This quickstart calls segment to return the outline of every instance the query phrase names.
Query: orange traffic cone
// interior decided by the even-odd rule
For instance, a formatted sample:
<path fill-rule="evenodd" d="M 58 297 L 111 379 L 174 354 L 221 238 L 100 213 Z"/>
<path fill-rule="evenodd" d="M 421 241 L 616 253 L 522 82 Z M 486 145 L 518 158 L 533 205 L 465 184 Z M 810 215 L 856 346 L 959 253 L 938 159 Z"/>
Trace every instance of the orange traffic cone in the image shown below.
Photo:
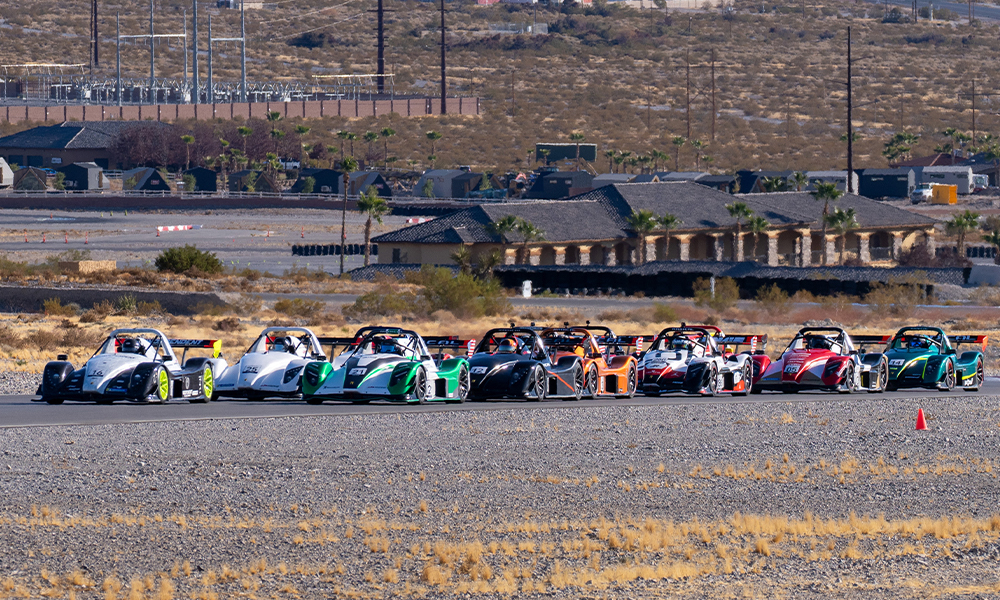
<path fill-rule="evenodd" d="M 918 414 L 916 424 L 916 430 L 927 430 L 925 419 L 922 409 L 918 409 Z"/>

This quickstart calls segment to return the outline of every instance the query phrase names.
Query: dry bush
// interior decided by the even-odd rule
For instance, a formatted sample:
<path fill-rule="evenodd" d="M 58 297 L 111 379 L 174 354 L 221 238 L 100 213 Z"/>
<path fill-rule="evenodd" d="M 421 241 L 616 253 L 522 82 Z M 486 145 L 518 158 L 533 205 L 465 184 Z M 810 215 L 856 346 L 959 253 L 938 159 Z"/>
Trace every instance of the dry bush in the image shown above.
<path fill-rule="evenodd" d="M 864 298 L 865 303 L 869 306 L 870 311 L 877 317 L 888 318 L 886 317 L 907 318 L 911 316 L 916 306 L 922 300 L 922 291 L 916 286 L 907 284 L 874 282 L 870 291 Z"/>
<path fill-rule="evenodd" d="M 79 309 L 79 306 L 74 304 L 62 305 L 61 299 L 57 297 L 43 301 L 43 313 L 50 316 L 72 316 L 76 315 Z"/>
<path fill-rule="evenodd" d="M 318 300 L 313 301 L 300 298 L 284 299 L 276 301 L 273 307 L 274 311 L 291 317 L 310 317 L 325 311 L 327 305 L 323 302 Z"/>
<path fill-rule="evenodd" d="M 982 284 L 969 294 L 969 299 L 971 303 L 981 306 L 996 306 L 1000 305 L 1000 288 Z"/>
<path fill-rule="evenodd" d="M 212 327 L 213 330 L 224 332 L 233 332 L 242 331 L 246 329 L 242 324 L 239 318 L 233 316 L 222 319 L 216 322 Z"/>
<path fill-rule="evenodd" d="M 63 332 L 61 341 L 62 347 L 79 348 L 92 348 L 98 346 L 104 335 L 96 331 L 76 327 L 76 328 L 67 329 Z"/>
<path fill-rule="evenodd" d="M 62 343 L 63 335 L 52 330 L 38 329 L 28 334 L 24 340 L 26 347 L 34 348 L 42 352 L 46 352 L 54 350 Z"/>
<path fill-rule="evenodd" d="M 770 317 L 774 318 L 787 313 L 789 302 L 789 295 L 776 284 L 760 288 L 756 296 L 756 301 L 759 307 L 767 313 Z"/>

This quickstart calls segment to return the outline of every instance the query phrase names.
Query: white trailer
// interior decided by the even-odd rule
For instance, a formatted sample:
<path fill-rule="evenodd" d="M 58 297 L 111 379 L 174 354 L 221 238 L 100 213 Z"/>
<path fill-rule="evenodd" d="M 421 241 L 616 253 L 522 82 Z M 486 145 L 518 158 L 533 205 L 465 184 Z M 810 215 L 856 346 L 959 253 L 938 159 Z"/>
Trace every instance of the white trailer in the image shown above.
<path fill-rule="evenodd" d="M 972 168 L 968 166 L 934 166 L 923 168 L 920 183 L 953 185 L 957 185 L 957 194 L 967 195 L 973 193 L 975 190 Z"/>

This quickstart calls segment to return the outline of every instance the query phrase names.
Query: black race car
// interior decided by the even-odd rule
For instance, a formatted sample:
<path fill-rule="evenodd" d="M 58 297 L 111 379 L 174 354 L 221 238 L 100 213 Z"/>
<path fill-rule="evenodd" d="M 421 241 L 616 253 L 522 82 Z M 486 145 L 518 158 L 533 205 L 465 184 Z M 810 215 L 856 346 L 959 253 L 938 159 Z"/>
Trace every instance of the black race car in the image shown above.
<path fill-rule="evenodd" d="M 585 388 L 585 374 L 582 358 L 574 354 L 553 359 L 536 329 L 524 327 L 490 329 L 468 359 L 471 378 L 470 399 L 505 398 L 521 398 L 532 401 L 541 401 L 547 398 L 556 399 L 580 400 Z"/>

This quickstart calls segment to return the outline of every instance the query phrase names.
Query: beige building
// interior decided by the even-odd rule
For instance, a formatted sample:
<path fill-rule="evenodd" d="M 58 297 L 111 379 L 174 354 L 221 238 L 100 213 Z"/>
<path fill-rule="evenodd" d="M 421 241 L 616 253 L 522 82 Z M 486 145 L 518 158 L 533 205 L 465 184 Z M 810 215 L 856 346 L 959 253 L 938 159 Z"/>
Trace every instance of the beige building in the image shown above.
<path fill-rule="evenodd" d="M 692 182 L 663 182 L 607 185 L 568 200 L 542 201 L 479 205 L 453 214 L 379 236 L 372 241 L 379 244 L 379 263 L 452 264 L 451 254 L 466 245 L 474 256 L 498 249 L 504 252 L 506 265 L 516 263 L 524 246 L 517 233 L 511 233 L 505 243 L 491 231 L 490 224 L 510 215 L 529 221 L 544 231 L 544 239 L 526 245 L 530 264 L 547 265 L 577 264 L 628 265 L 639 263 L 640 241 L 626 220 L 634 211 L 647 210 L 658 216 L 669 213 L 678 217 L 682 223 L 671 232 L 655 231 L 647 237 L 646 260 L 709 261 L 753 260 L 772 266 L 815 266 L 823 263 L 825 253 L 831 264 L 839 259 L 836 249 L 837 236 L 829 230 L 824 238 L 821 219 L 823 204 L 806 192 L 733 195 Z M 833 206 L 844 209 L 854 208 L 859 226 L 844 236 L 844 258 L 853 257 L 865 263 L 891 262 L 916 243 L 927 243 L 933 251 L 935 220 L 853 194 L 842 196 Z M 765 232 L 756 235 L 745 231 L 736 241 L 735 222 L 725 207 L 734 202 L 745 202 L 756 216 L 764 217 L 770 225 Z"/>

